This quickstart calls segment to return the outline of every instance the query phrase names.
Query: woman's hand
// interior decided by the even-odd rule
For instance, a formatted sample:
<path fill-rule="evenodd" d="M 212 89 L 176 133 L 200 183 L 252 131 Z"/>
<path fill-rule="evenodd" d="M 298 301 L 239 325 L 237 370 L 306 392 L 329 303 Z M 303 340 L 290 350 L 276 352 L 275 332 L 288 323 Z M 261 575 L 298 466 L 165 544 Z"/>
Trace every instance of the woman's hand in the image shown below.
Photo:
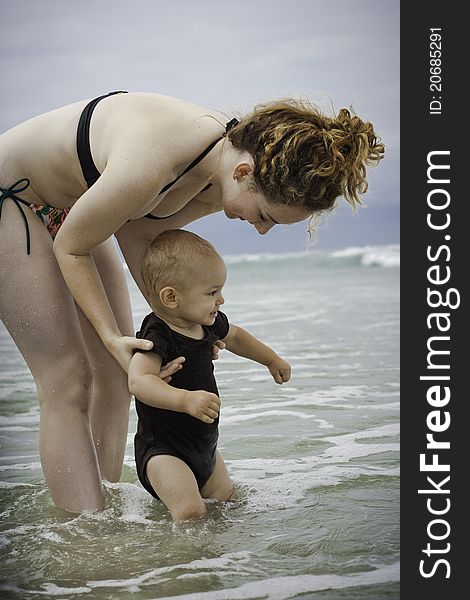
<path fill-rule="evenodd" d="M 129 365 L 135 349 L 149 350 L 153 347 L 153 343 L 150 341 L 128 336 L 122 336 L 113 339 L 106 344 L 107 349 L 113 356 L 118 363 L 125 372 L 128 373 Z"/>
<path fill-rule="evenodd" d="M 153 344 L 151 341 L 127 336 L 121 336 L 108 345 L 108 349 L 125 372 L 127 373 L 129 369 L 129 364 L 136 349 L 147 351 L 153 348 Z M 182 368 L 182 364 L 186 358 L 179 357 L 162 366 L 159 375 L 167 384 L 170 380 L 172 375 Z"/>
<path fill-rule="evenodd" d="M 219 350 L 221 350 L 225 349 L 226 345 L 223 341 L 219 340 L 217 341 L 216 341 L 212 347 L 211 359 L 216 361 L 219 357 Z"/>
<path fill-rule="evenodd" d="M 169 362 L 162 366 L 158 376 L 168 384 L 171 380 L 173 375 L 184 366 L 181 364 L 185 361 L 185 357 L 181 356 Z"/>

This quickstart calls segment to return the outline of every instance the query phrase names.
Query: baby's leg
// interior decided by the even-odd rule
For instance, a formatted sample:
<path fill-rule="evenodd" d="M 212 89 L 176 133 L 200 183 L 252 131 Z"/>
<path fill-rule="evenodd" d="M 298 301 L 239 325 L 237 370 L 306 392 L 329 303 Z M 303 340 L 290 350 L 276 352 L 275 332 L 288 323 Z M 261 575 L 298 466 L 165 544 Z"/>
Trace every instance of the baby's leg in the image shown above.
<path fill-rule="evenodd" d="M 234 485 L 229 475 L 223 459 L 219 451 L 216 451 L 216 463 L 214 471 L 206 483 L 201 490 L 201 495 L 205 498 L 212 498 L 221 501 L 236 500 L 236 494 Z"/>
<path fill-rule="evenodd" d="M 158 455 L 150 458 L 147 464 L 146 471 L 147 477 L 156 493 L 169 510 L 174 520 L 182 521 L 204 518 L 206 511 L 205 505 L 201 497 L 195 477 L 188 465 L 178 458 L 168 455 Z"/>

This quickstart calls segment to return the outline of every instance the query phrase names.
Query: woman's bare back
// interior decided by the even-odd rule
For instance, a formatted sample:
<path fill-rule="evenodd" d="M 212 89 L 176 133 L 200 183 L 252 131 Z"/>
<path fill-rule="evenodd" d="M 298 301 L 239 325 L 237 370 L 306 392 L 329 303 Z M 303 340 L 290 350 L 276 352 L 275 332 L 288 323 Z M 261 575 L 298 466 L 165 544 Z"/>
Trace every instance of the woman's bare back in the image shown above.
<path fill-rule="evenodd" d="M 155 175 L 155 182 L 161 181 L 160 166 L 166 170 L 168 182 L 178 175 L 201 150 L 205 144 L 220 136 L 223 129 L 224 117 L 193 104 L 158 94 L 136 93 L 112 95 L 100 101 L 94 109 L 90 129 L 90 143 L 93 160 L 99 172 L 103 173 L 107 166 L 118 160 L 124 169 L 128 166 L 129 178 L 142 176 L 142 169 L 134 170 L 133 166 L 140 164 L 148 165 L 147 177 L 151 180 Z M 39 204 L 45 203 L 58 208 L 70 207 L 87 189 L 78 158 L 76 144 L 77 128 L 80 115 L 89 100 L 83 100 L 32 118 L 0 135 L 0 187 L 7 187 L 19 179 L 28 178 L 32 184 L 22 195 L 24 200 Z M 187 203 L 198 189 L 199 182 L 191 181 L 195 174 L 188 175 L 184 183 L 189 183 L 186 191 L 182 191 L 183 181 L 178 186 L 183 193 L 172 193 L 172 201 L 167 203 L 161 198 L 160 212 L 165 216 Z M 155 196 L 160 191 L 155 188 Z M 167 158 L 161 161 L 164 154 Z M 152 166 L 152 155 L 155 160 Z"/>

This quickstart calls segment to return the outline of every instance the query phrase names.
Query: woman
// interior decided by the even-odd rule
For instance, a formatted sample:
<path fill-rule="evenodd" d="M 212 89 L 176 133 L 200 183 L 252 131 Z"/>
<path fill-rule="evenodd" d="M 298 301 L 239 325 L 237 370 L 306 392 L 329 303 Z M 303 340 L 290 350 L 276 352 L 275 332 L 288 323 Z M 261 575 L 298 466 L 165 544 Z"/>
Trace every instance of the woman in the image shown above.
<path fill-rule="evenodd" d="M 0 136 L 0 316 L 33 373 L 40 403 L 40 453 L 45 479 L 56 505 L 71 512 L 104 508 L 102 477 L 114 482 L 120 478 L 126 439 L 130 398 L 125 375 L 134 349 L 144 347 L 147 342 L 134 338 L 131 310 L 123 269 L 113 238 L 117 239 L 131 273 L 144 294 L 138 266 L 144 249 L 157 233 L 170 228 L 180 228 L 201 217 L 223 210 L 228 218 L 246 220 L 264 235 L 276 224 L 296 223 L 333 207 L 337 198 L 342 195 L 354 206 L 367 188 L 365 166 L 377 163 L 383 155 L 383 147 L 376 138 L 372 125 L 342 109 L 336 118 L 324 117 L 315 107 L 290 100 L 259 107 L 240 122 L 234 119 L 225 125 L 218 113 L 183 101 L 155 94 L 115 92 L 94 100 L 78 102 L 28 120 Z M 166 378 L 179 368 L 178 360 L 160 373 Z"/>

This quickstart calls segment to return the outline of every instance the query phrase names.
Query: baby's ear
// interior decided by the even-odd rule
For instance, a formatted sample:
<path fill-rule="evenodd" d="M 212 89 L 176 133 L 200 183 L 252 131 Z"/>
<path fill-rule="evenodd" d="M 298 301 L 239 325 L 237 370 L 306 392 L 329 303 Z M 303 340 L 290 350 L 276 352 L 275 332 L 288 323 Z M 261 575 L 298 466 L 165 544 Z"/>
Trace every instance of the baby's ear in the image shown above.
<path fill-rule="evenodd" d="M 160 291 L 159 296 L 161 302 L 165 307 L 172 308 L 177 308 L 177 303 L 175 290 L 173 287 L 167 286 Z"/>

